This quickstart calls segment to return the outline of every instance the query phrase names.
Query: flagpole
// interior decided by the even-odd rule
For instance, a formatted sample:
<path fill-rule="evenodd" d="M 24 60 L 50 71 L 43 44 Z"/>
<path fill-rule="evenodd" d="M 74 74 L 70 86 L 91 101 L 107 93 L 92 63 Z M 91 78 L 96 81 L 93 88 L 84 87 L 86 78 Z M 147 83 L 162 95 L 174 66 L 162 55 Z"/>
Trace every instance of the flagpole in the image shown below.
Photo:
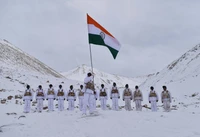
<path fill-rule="evenodd" d="M 93 74 L 93 65 L 92 54 L 91 45 L 89 43 L 90 56 L 90 60 L 91 64 L 92 76 Z"/>

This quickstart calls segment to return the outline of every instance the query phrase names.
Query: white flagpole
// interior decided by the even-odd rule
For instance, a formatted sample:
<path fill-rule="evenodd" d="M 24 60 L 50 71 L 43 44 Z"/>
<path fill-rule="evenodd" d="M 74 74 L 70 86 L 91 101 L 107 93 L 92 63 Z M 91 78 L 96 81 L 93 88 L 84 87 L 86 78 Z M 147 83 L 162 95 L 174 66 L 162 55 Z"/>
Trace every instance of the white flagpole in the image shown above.
<path fill-rule="evenodd" d="M 91 45 L 89 43 L 90 56 L 91 66 L 92 74 L 93 76 L 93 67 L 92 54 Z"/>

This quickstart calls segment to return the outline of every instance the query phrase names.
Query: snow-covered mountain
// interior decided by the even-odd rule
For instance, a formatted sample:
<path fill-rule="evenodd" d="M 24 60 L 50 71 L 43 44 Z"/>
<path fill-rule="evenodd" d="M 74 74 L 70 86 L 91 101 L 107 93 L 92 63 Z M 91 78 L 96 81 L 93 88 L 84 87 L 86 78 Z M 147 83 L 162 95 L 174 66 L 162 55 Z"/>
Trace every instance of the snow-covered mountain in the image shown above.
<path fill-rule="evenodd" d="M 51 68 L 46 65 L 35 58 L 22 51 L 16 47 L 15 47 L 7 41 L 5 40 L 0 40 L 0 62 L 1 64 L 0 69 L 2 74 L 2 70 L 5 73 L 9 73 L 12 71 L 18 71 L 19 69 L 23 69 L 28 71 L 35 72 L 45 75 L 48 75 L 56 77 L 63 77 L 63 76 Z"/>
<path fill-rule="evenodd" d="M 162 88 L 162 85 L 167 85 L 170 91 L 170 88 L 175 96 L 176 94 L 176 97 L 194 94 L 197 92 L 197 94 L 200 90 L 200 83 L 199 85 L 200 77 L 200 44 L 198 45 L 197 45 L 190 50 L 188 51 L 179 58 L 174 61 L 165 68 L 159 72 L 155 75 L 146 80 L 141 86 L 144 90 L 148 90 L 150 86 L 155 86 L 158 91 L 161 92 Z"/>
<path fill-rule="evenodd" d="M 54 70 L 46 65 L 35 58 L 29 55 L 11 44 L 6 40 L 0 40 L 0 89 L 13 90 L 19 90 L 24 89 L 25 84 L 29 84 L 32 86 L 36 86 L 42 82 L 42 83 L 46 83 L 48 81 L 52 82 L 51 81 L 58 79 L 64 79 L 64 76 Z"/>
<path fill-rule="evenodd" d="M 94 74 L 95 82 L 97 85 L 104 84 L 108 86 L 111 86 L 113 82 L 116 82 L 119 87 L 123 87 L 126 85 L 124 84 L 129 84 L 132 89 L 135 85 L 139 85 L 145 81 L 148 77 L 153 76 L 151 75 L 144 76 L 132 78 L 121 76 L 111 74 L 103 72 L 99 70 L 95 69 L 93 69 Z M 62 73 L 66 78 L 78 81 L 83 81 L 86 76 L 88 72 L 91 72 L 91 67 L 89 67 L 84 64 L 83 64 L 74 69 L 67 72 Z"/>

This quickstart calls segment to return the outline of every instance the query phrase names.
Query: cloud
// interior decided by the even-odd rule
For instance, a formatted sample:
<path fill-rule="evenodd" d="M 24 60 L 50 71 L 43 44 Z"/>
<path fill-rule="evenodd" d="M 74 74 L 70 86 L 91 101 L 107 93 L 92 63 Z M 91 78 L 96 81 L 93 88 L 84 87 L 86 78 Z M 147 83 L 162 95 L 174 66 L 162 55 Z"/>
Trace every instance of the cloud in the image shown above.
<path fill-rule="evenodd" d="M 200 32 L 199 27 L 200 15 L 198 14 L 200 10 L 198 6 L 200 2 L 196 1 L 190 2 L 185 0 L 181 1 L 165 1 L 155 0 L 151 1 L 131 0 L 123 0 L 125 1 L 114 0 L 41 0 L 30 1 L 24 0 L 7 0 L 5 1 L 0 1 L 0 38 L 6 39 L 15 45 L 48 65 L 58 71 L 67 71 L 81 64 L 86 64 L 90 65 L 89 54 L 86 18 L 86 13 L 89 14 L 115 36 L 121 43 L 122 47 L 116 60 L 113 59 L 108 49 L 96 46 L 92 46 L 93 57 L 94 63 L 94 67 L 107 72 L 121 75 L 130 76 L 142 75 L 159 71 L 169 63 L 194 46 L 199 43 Z"/>

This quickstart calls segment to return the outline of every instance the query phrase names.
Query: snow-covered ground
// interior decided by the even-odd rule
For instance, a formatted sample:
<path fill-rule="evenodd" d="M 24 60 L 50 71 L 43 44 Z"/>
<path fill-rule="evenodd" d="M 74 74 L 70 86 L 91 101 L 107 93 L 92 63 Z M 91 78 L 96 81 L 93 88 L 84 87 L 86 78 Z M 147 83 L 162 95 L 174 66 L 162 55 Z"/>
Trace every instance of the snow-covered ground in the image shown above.
<path fill-rule="evenodd" d="M 13 103 L 9 103 L 6 105 L 0 104 L 0 115 L 1 119 L 0 124 L 0 137 L 11 137 L 15 136 L 26 137 L 62 137 L 66 136 L 75 137 L 117 137 L 132 137 L 132 136 L 149 137 L 200 137 L 199 124 L 200 110 L 199 106 L 200 100 L 198 100 L 198 104 L 193 104 L 194 100 L 190 100 L 192 104 L 185 104 L 186 106 L 182 104 L 178 104 L 178 110 L 173 110 L 168 113 L 164 112 L 160 106 L 158 112 L 152 112 L 148 109 L 144 108 L 142 112 L 130 111 L 126 111 L 123 109 L 120 111 L 115 111 L 109 110 L 103 111 L 97 108 L 99 115 L 97 116 L 81 117 L 81 112 L 76 108 L 73 112 L 66 110 L 62 112 L 58 112 L 57 110 L 53 112 L 46 112 L 46 110 L 41 113 L 33 113 L 34 107 L 30 114 L 26 114 L 22 113 L 23 107 L 22 105 L 17 105 Z M 16 115 L 8 115 L 5 113 L 11 113 L 16 112 Z M 24 117 L 18 118 L 21 116 L 26 116 Z M 66 101 L 65 104 L 66 107 Z"/>

